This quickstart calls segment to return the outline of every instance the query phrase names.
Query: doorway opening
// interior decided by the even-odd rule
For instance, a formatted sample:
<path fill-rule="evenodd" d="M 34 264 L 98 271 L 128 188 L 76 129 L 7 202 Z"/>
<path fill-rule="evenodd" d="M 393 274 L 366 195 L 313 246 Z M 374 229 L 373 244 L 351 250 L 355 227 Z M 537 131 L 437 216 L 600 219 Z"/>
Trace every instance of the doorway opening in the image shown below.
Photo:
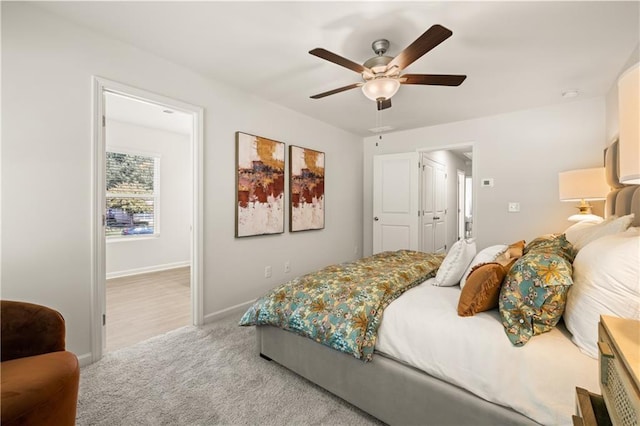
<path fill-rule="evenodd" d="M 92 313 L 92 360 L 97 361 L 105 351 L 113 351 L 182 326 L 202 323 L 202 273 L 201 269 L 202 243 L 200 232 L 202 224 L 202 109 L 172 99 L 95 77 L 94 82 L 94 202 L 95 218 Z"/>
<path fill-rule="evenodd" d="M 427 252 L 446 252 L 459 238 L 471 238 L 473 234 L 471 225 L 473 221 L 472 195 L 473 145 L 469 144 L 392 154 L 374 155 L 373 160 L 372 187 L 373 216 L 372 229 L 372 253 L 402 249 L 417 250 Z M 464 174 L 464 185 L 458 184 Z M 464 208 L 459 207 L 464 201 Z"/>
<path fill-rule="evenodd" d="M 191 311 L 190 294 L 190 209 L 192 205 L 190 146 L 193 128 L 191 115 L 146 101 L 107 91 L 105 94 L 106 192 L 106 337 L 105 351 L 110 352 L 190 324 Z"/>
<path fill-rule="evenodd" d="M 457 240 L 472 237 L 472 178 L 472 145 L 465 145 L 431 151 L 420 151 L 421 174 L 420 222 L 421 238 L 420 250 L 427 252 L 446 252 Z"/>

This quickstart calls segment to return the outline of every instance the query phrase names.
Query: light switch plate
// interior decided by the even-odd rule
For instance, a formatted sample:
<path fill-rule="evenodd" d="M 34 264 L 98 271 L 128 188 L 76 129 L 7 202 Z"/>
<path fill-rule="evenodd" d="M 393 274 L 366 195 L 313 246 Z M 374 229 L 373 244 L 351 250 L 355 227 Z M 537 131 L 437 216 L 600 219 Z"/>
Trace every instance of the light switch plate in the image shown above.
<path fill-rule="evenodd" d="M 519 212 L 520 210 L 520 204 L 517 202 L 509 202 L 508 205 L 508 212 Z"/>

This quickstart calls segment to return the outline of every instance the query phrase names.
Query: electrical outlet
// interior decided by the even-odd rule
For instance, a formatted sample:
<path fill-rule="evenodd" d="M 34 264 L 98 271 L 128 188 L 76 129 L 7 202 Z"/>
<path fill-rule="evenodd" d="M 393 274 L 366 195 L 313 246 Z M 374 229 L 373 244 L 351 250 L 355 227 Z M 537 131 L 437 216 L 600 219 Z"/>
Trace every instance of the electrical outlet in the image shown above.
<path fill-rule="evenodd" d="M 264 272 L 265 278 L 270 278 L 272 275 L 272 267 L 270 266 L 266 266 Z"/>
<path fill-rule="evenodd" d="M 285 273 L 289 273 L 291 272 L 291 268 L 290 263 L 289 261 L 285 261 L 284 266 L 284 271 Z"/>
<path fill-rule="evenodd" d="M 520 210 L 520 204 L 517 202 L 509 202 L 508 205 L 508 212 L 519 212 Z"/>

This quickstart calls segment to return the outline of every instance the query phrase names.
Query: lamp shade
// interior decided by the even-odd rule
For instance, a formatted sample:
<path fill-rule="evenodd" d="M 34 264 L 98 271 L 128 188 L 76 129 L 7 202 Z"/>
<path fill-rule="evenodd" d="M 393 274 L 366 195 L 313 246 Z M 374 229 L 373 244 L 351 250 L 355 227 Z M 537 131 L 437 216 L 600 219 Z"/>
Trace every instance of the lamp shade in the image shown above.
<path fill-rule="evenodd" d="M 625 72 L 618 81 L 619 119 L 619 166 L 620 182 L 626 184 L 640 184 L 640 100 L 640 62 Z"/>
<path fill-rule="evenodd" d="M 362 86 L 362 90 L 366 97 L 374 101 L 381 99 L 386 100 L 391 98 L 398 90 L 400 86 L 400 83 L 397 79 L 388 77 L 384 77 L 373 79 L 368 81 Z"/>
<path fill-rule="evenodd" d="M 610 189 L 606 181 L 604 167 L 595 168 L 572 170 L 559 173 L 559 197 L 561 201 L 579 201 L 604 200 Z"/>

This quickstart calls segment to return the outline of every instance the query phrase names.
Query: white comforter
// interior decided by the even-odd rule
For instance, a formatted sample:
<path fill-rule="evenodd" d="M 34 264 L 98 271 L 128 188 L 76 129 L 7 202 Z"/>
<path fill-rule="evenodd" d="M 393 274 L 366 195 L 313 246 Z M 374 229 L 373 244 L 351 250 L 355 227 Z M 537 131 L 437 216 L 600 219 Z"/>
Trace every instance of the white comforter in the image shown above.
<path fill-rule="evenodd" d="M 523 347 L 513 347 L 505 333 L 497 310 L 481 313 L 473 317 L 458 317 L 457 306 L 460 293 L 460 287 L 434 287 L 428 281 L 408 291 L 386 308 L 378 334 L 376 349 L 443 380 L 463 388 L 487 400 L 513 409 L 544 425 L 571 425 L 571 415 L 575 413 L 575 387 L 579 386 L 600 394 L 597 361 L 585 355 L 571 342 L 569 333 L 561 325 L 548 333 L 534 337 Z"/>

